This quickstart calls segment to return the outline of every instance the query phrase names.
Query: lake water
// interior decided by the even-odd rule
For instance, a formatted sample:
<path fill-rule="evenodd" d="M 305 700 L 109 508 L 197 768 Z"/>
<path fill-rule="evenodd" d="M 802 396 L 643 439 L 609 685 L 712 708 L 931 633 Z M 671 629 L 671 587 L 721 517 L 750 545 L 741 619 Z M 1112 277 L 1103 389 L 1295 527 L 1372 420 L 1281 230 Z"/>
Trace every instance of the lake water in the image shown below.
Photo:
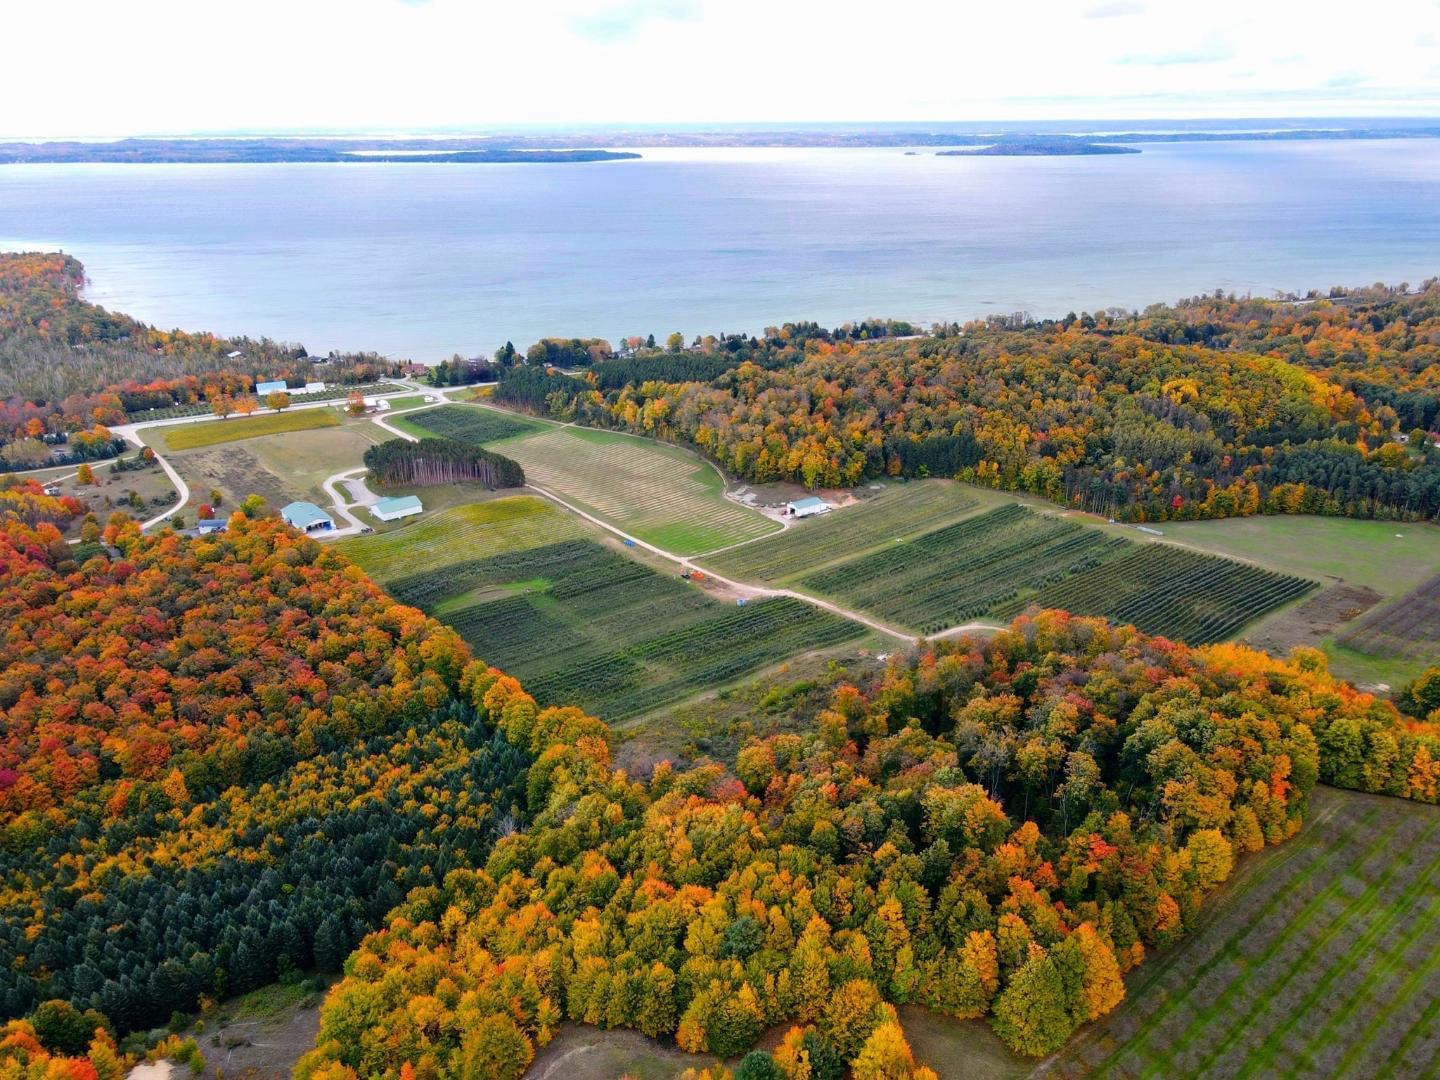
<path fill-rule="evenodd" d="M 508 338 L 522 347 L 539 337 L 755 331 L 788 320 L 814 319 L 828 325 L 873 315 L 932 322 L 1022 309 L 1038 315 L 1167 301 L 1217 288 L 1255 293 L 1423 279 L 1440 272 L 1440 139 L 1345 142 L 1157 144 L 1138 155 L 1036 158 L 945 158 L 893 149 L 652 150 L 640 161 L 543 165 L 77 165 L 0 167 L 0 248 L 62 248 L 86 262 L 92 299 L 161 326 L 268 336 L 318 349 L 367 349 L 427 361 L 490 350 Z"/>

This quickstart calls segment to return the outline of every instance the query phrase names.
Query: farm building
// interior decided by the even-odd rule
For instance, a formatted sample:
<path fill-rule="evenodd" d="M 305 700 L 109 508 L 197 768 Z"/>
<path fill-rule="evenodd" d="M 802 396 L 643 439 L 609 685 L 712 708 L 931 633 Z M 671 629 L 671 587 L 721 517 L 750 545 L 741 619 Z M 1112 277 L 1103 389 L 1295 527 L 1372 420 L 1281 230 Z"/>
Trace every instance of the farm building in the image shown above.
<path fill-rule="evenodd" d="M 330 516 L 318 506 L 309 502 L 297 501 L 286 505 L 280 512 L 282 519 L 289 525 L 306 533 L 322 530 L 334 529 L 334 523 Z"/>
<path fill-rule="evenodd" d="M 272 381 L 256 382 L 255 394 L 262 396 L 274 392 L 283 392 L 287 391 L 287 384 L 285 380 L 270 380 Z"/>
<path fill-rule="evenodd" d="M 377 501 L 370 509 L 373 516 L 382 521 L 388 522 L 421 513 L 423 506 L 419 497 L 411 495 L 402 497 L 388 498 L 383 498 Z"/>
<path fill-rule="evenodd" d="M 202 519 L 197 522 L 196 529 L 196 533 L 199 535 L 226 531 L 228 527 L 228 522 L 224 519 L 218 518 Z"/>
<path fill-rule="evenodd" d="M 326 383 L 320 381 L 318 382 L 308 382 L 301 388 L 294 392 L 300 394 L 323 393 L 326 389 Z"/>
<path fill-rule="evenodd" d="M 787 503 L 786 513 L 791 517 L 800 518 L 826 513 L 832 509 L 831 505 L 818 497 L 810 497 L 799 500 L 793 501 Z"/>

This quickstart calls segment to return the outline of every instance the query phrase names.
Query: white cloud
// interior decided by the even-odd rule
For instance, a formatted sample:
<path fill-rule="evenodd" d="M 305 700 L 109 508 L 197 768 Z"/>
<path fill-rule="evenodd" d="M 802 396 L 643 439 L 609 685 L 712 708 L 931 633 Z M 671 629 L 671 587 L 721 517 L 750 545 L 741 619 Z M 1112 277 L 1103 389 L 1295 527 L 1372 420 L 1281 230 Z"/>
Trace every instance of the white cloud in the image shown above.
<path fill-rule="evenodd" d="M 28 91 L 3 96 L 0 134 L 12 136 L 257 131 L 488 129 L 515 125 L 1085 118 L 1154 116 L 1440 114 L 1433 31 L 1395 30 L 1433 26 L 1433 0 L 1375 0 L 1340 32 L 1306 0 L 1212 0 L 1201 9 L 1181 5 L 1102 0 L 1084 7 L 1065 0 L 1011 0 L 1003 5 L 962 5 L 940 0 L 539 0 L 249 0 L 241 5 L 175 0 L 72 0 L 12 5 L 5 18 L 7 82 Z"/>

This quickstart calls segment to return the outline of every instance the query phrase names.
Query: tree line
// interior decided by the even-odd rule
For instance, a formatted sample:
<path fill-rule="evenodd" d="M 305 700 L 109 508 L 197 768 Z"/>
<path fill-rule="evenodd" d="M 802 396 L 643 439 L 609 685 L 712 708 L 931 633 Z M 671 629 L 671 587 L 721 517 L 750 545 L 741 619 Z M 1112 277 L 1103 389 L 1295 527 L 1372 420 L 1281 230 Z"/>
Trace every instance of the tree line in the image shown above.
<path fill-rule="evenodd" d="M 1222 298 L 1199 299 L 1168 307 L 1037 321 L 1025 317 L 943 326 L 922 339 L 858 341 L 842 334 L 789 326 L 763 338 L 708 339 L 687 353 L 643 349 L 573 377 L 526 369 L 506 373 L 495 398 L 531 412 L 688 443 L 749 482 L 792 480 L 810 487 L 850 485 L 882 475 L 950 475 L 1140 522 L 1291 512 L 1407 519 L 1440 515 L 1440 456 L 1431 427 L 1440 413 L 1440 396 L 1431 373 L 1440 368 L 1440 285 L 1431 280 L 1418 292 L 1379 289 L 1302 304 Z"/>
<path fill-rule="evenodd" d="M 363 460 L 372 477 L 385 486 L 407 485 L 424 486 L 462 482 L 477 482 L 491 489 L 521 487 L 526 483 L 523 468 L 514 460 L 472 444 L 445 438 L 423 438 L 416 442 L 395 439 L 371 446 L 364 453 Z"/>

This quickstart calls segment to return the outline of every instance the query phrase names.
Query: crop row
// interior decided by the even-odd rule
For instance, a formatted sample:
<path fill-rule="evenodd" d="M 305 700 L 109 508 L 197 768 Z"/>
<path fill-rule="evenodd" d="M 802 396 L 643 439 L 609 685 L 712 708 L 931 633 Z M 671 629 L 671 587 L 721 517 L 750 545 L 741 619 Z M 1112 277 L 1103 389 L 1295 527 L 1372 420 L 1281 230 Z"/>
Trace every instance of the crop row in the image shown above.
<path fill-rule="evenodd" d="M 1166 544 L 1141 544 L 1123 557 L 1099 565 L 1039 591 L 1036 595 L 999 607 L 997 615 L 1012 615 L 1027 604 L 1062 608 L 1079 614 L 1104 616 L 1121 623 L 1131 623 L 1147 633 L 1159 634 L 1192 644 L 1204 644 L 1225 639 L 1255 619 L 1302 596 L 1317 586 L 1313 581 Z"/>
<path fill-rule="evenodd" d="M 410 423 L 440 437 L 478 445 L 541 430 L 541 425 L 534 421 L 512 416 L 486 408 L 454 404 L 450 404 L 416 413 L 407 417 Z"/>
<path fill-rule="evenodd" d="M 1369 655 L 1405 659 L 1427 659 L 1440 654 L 1440 574 L 1424 582 L 1394 604 L 1372 611 L 1340 639 L 1341 644 Z"/>
<path fill-rule="evenodd" d="M 1065 521 L 1035 513 L 1013 503 L 803 578 L 804 585 L 927 634 L 988 614 L 1007 602 L 1118 557 L 1129 545 L 1126 541 Z"/>
<path fill-rule="evenodd" d="M 712 616 L 682 629 L 670 630 L 623 650 L 569 665 L 528 684 L 541 703 L 573 701 L 598 711 L 604 718 L 618 720 L 674 702 L 706 688 L 735 679 L 799 652 L 837 644 L 864 633 L 858 625 L 790 597 L 770 598 L 739 608 L 716 607 Z M 623 687 L 615 676 L 617 670 L 630 673 Z"/>
<path fill-rule="evenodd" d="M 343 401 L 354 390 L 359 389 L 368 397 L 380 394 L 389 394 L 404 391 L 404 387 L 389 383 L 371 385 L 363 384 L 355 386 L 335 386 L 319 392 L 306 394 L 290 391 L 293 404 L 302 404 L 326 401 Z M 205 415 L 213 413 L 213 405 L 207 401 L 186 404 L 179 404 L 161 408 L 138 410 L 126 413 L 126 422 L 133 423 Z"/>
<path fill-rule="evenodd" d="M 515 551 L 510 551 L 479 559 L 470 559 L 398 578 L 389 583 L 389 592 L 403 602 L 426 608 L 442 599 L 479 587 L 544 577 L 553 581 L 558 578 L 583 580 L 587 577 L 598 577 L 602 574 L 593 567 L 593 553 L 607 554 L 590 540 L 576 539 Z M 646 569 L 621 558 L 621 573 L 633 567 L 641 574 Z"/>
<path fill-rule="evenodd" d="M 857 505 L 795 523 L 783 533 L 737 547 L 704 561 L 722 573 L 751 580 L 777 581 L 925 530 L 931 530 L 944 520 L 974 506 L 976 501 L 958 485 L 944 480 L 926 483 L 892 484 L 881 493 Z"/>

